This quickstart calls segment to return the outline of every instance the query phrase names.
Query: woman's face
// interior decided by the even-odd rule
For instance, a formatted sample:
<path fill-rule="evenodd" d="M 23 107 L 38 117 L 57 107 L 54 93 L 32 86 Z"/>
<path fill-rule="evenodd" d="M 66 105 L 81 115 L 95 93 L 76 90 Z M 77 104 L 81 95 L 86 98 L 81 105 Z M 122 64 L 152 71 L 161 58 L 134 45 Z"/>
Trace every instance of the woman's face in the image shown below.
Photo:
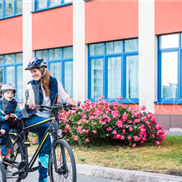
<path fill-rule="evenodd" d="M 34 79 L 34 80 L 39 81 L 40 80 L 42 75 L 41 71 L 35 68 L 30 70 L 31 74 Z"/>

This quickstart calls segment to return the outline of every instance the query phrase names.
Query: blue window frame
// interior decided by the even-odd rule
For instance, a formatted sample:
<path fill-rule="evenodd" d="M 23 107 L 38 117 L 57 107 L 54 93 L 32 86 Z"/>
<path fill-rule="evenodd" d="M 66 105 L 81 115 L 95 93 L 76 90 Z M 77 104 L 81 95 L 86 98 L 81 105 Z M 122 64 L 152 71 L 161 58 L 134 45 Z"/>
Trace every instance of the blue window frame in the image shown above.
<path fill-rule="evenodd" d="M 0 55 L 0 89 L 4 83 L 10 83 L 14 84 L 17 91 L 16 96 L 15 94 L 15 99 L 19 102 L 23 102 L 23 54 L 21 53 L 15 53 L 17 54 L 12 54 Z"/>
<path fill-rule="evenodd" d="M 18 16 L 22 15 L 22 0 L 0 0 L 0 19 L 11 18 L 11 17 Z"/>
<path fill-rule="evenodd" d="M 48 63 L 48 70 L 52 71 L 51 72 L 51 75 L 61 81 L 61 82 L 70 96 L 73 97 L 73 47 L 66 47 L 62 48 L 59 48 L 43 50 L 39 50 L 35 52 L 36 57 L 41 57 L 45 58 Z"/>
<path fill-rule="evenodd" d="M 158 37 L 158 88 L 157 101 L 153 103 L 160 104 L 182 104 L 182 52 L 182 34 L 179 33 L 177 34 L 162 35 Z"/>
<path fill-rule="evenodd" d="M 138 95 L 138 39 L 130 39 L 126 40 L 110 42 L 91 44 L 89 45 L 88 50 L 88 97 L 92 102 L 97 101 L 98 97 L 103 96 L 109 102 L 118 101 L 118 97 L 121 96 L 123 97 L 122 103 L 134 104 L 139 102 Z"/>
<path fill-rule="evenodd" d="M 34 0 L 34 5 L 35 5 L 34 9 L 35 7 L 35 12 L 40 11 L 41 11 L 45 10 L 59 7 L 68 5 L 72 4 L 72 1 L 74 0 Z"/>

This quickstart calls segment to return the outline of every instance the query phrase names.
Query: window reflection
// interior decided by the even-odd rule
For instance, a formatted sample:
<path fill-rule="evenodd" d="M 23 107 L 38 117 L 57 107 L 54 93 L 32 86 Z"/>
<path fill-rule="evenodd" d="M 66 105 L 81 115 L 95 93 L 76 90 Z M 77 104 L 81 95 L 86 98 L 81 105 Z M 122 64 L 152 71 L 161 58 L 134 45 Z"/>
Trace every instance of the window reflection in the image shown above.
<path fill-rule="evenodd" d="M 173 34 L 169 35 L 163 35 L 159 37 L 159 48 L 163 49 L 164 48 L 171 48 L 178 47 L 179 45 L 179 34 Z"/>
<path fill-rule="evenodd" d="M 9 83 L 14 84 L 14 67 L 6 67 L 6 83 Z"/>
<path fill-rule="evenodd" d="M 16 70 L 17 69 L 16 71 L 17 73 L 17 94 L 16 95 L 17 99 L 23 99 L 23 66 L 17 66 Z"/>
<path fill-rule="evenodd" d="M 0 55 L 0 66 L 3 66 L 1 67 L 0 68 L 0 87 L 1 87 L 3 83 L 10 83 L 16 86 L 17 92 L 18 93 L 14 96 L 18 99 L 23 99 L 23 68 L 22 64 L 20 65 L 23 61 L 23 53 L 18 53 L 14 54 Z M 16 58 L 16 63 L 15 60 L 15 56 Z M 4 62 L 3 64 L 3 60 L 4 58 Z M 3 73 L 4 71 L 4 75 L 3 77 Z M 18 64 L 16 64 L 17 62 Z"/>
<path fill-rule="evenodd" d="M 41 57 L 46 59 L 47 61 L 47 50 L 42 50 L 40 51 L 36 51 L 36 57 Z"/>
<path fill-rule="evenodd" d="M 64 3 L 72 2 L 74 0 L 64 0 Z"/>
<path fill-rule="evenodd" d="M 37 0 L 37 9 L 47 8 L 47 0 Z"/>
<path fill-rule="evenodd" d="M 91 98 L 98 98 L 99 96 L 103 96 L 103 60 L 101 59 L 92 59 L 91 62 Z"/>
<path fill-rule="evenodd" d="M 59 62 L 55 62 L 57 63 L 50 63 L 50 67 L 51 75 L 56 78 L 60 80 L 61 78 L 60 79 L 61 75 L 61 63 Z"/>
<path fill-rule="evenodd" d="M 118 98 L 121 94 L 121 57 L 115 57 L 111 58 L 108 58 L 108 98 Z"/>
<path fill-rule="evenodd" d="M 16 0 L 16 12 L 17 14 L 22 13 L 22 0 Z"/>
<path fill-rule="evenodd" d="M 66 90 L 72 98 L 73 96 L 73 83 L 72 85 L 73 81 L 73 62 L 65 62 L 64 70 L 65 74 L 64 72 L 65 77 L 64 84 Z"/>
<path fill-rule="evenodd" d="M 50 6 L 53 6 L 60 5 L 61 1 L 59 0 L 50 0 Z"/>
<path fill-rule="evenodd" d="M 107 54 L 118 53 L 122 52 L 122 41 L 116 41 L 114 42 L 110 42 L 106 43 L 106 52 Z"/>
<path fill-rule="evenodd" d="M 138 56 L 127 56 L 126 59 L 126 98 L 137 98 L 139 97 L 138 92 Z"/>
<path fill-rule="evenodd" d="M 0 67 L 0 90 L 3 84 L 3 69 L 4 68 Z"/>
<path fill-rule="evenodd" d="M 138 51 L 138 39 L 131 39 L 129 40 L 125 40 L 125 52 L 136 51 Z"/>
<path fill-rule="evenodd" d="M 0 55 L 0 65 L 4 64 L 3 63 L 3 57 L 4 56 Z"/>
<path fill-rule="evenodd" d="M 13 11 L 14 5 L 13 1 L 15 0 L 6 0 L 5 3 L 5 16 L 11 16 L 15 13 Z"/>
<path fill-rule="evenodd" d="M 49 52 L 49 59 L 60 59 L 61 57 L 61 49 L 60 48 L 58 49 L 50 49 Z"/>
<path fill-rule="evenodd" d="M 17 53 L 16 56 L 16 63 L 22 63 L 23 61 L 23 54 L 21 53 Z"/>
<path fill-rule="evenodd" d="M 162 53 L 161 59 L 162 65 L 162 79 L 161 94 L 161 98 L 177 98 L 177 85 L 178 87 L 177 80 L 178 69 L 177 71 L 178 64 L 177 62 L 178 60 L 178 53 L 176 52 L 171 52 L 169 53 Z"/>
<path fill-rule="evenodd" d="M 4 17 L 3 16 L 2 5 L 2 0 L 0 0 L 0 18 Z"/>
<path fill-rule="evenodd" d="M 67 48 L 63 48 L 63 58 L 72 58 L 73 56 L 73 47 L 65 47 Z"/>
<path fill-rule="evenodd" d="M 10 64 L 14 63 L 14 54 L 7 54 L 9 55 L 5 55 L 5 64 Z"/>
<path fill-rule="evenodd" d="M 90 56 L 91 55 L 102 55 L 104 52 L 104 44 L 102 43 L 98 44 L 93 44 L 89 45 Z"/>

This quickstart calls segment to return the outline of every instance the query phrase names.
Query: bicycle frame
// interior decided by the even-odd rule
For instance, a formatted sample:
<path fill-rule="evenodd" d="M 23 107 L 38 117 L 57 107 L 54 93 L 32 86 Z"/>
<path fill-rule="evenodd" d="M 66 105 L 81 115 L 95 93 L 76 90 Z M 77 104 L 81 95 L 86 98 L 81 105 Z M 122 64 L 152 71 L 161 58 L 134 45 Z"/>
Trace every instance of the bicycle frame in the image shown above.
<path fill-rule="evenodd" d="M 25 161 L 28 166 L 28 172 L 32 172 L 39 169 L 40 168 L 39 166 L 37 167 L 32 168 L 38 156 L 38 155 L 44 144 L 50 135 L 51 143 L 51 147 L 54 139 L 53 134 L 56 133 L 55 130 L 54 126 L 55 124 L 55 117 L 52 117 L 48 119 L 35 124 L 27 127 L 26 126 L 25 128 L 23 123 L 23 128 L 19 135 L 18 133 L 16 140 L 15 138 L 15 143 L 18 140 L 20 140 L 22 144 L 23 142 L 21 141 L 26 141 L 26 133 L 31 129 L 40 125 L 50 122 L 50 123 L 49 127 L 40 144 L 37 148 L 33 156 L 30 161 L 29 163 L 28 160 L 28 156 L 27 147 L 24 147 L 24 151 L 23 160 L 20 162 Z M 19 172 L 18 171 L 12 174 L 12 176 L 14 176 L 22 172 L 23 171 Z M 53 151 L 53 162 L 55 158 L 55 151 Z M 11 165 L 15 167 L 15 165 L 7 162 L 5 162 L 6 164 Z M 55 167 L 57 168 L 57 166 Z M 55 170 L 57 171 L 57 169 Z M 18 169 L 18 166 L 17 167 Z"/>

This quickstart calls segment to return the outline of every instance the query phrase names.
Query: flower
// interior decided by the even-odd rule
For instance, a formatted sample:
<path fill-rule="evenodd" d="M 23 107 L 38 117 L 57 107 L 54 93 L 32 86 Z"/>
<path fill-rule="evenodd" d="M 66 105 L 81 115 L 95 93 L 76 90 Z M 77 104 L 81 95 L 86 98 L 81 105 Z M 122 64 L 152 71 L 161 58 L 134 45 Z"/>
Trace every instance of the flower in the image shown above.
<path fill-rule="evenodd" d="M 123 100 L 124 99 L 120 96 L 118 97 L 119 101 Z"/>
<path fill-rule="evenodd" d="M 117 134 L 116 130 L 115 129 L 112 133 L 113 135 Z"/>
<path fill-rule="evenodd" d="M 78 140 L 78 136 L 74 136 L 74 141 L 77 141 Z"/>
<path fill-rule="evenodd" d="M 88 138 L 84 141 L 89 142 L 89 139 Z"/>
<path fill-rule="evenodd" d="M 156 141 L 156 145 L 160 145 L 160 142 L 158 141 Z"/>
<path fill-rule="evenodd" d="M 141 115 L 141 112 L 139 111 L 135 113 L 135 116 L 138 117 Z"/>
<path fill-rule="evenodd" d="M 146 108 L 143 104 L 140 108 L 141 111 L 144 111 Z"/>
<path fill-rule="evenodd" d="M 65 129 L 70 130 L 70 126 L 68 125 L 66 125 Z"/>
<path fill-rule="evenodd" d="M 145 106 L 141 106 L 139 110 L 133 108 L 120 102 L 116 102 L 108 103 L 104 98 L 100 96 L 98 101 L 94 103 L 88 100 L 78 108 L 78 110 L 73 112 L 71 111 L 60 111 L 58 114 L 60 121 L 60 128 L 63 130 L 65 139 L 68 139 L 75 142 L 84 143 L 88 145 L 93 143 L 97 140 L 104 140 L 107 138 L 108 141 L 114 139 L 119 141 L 124 140 L 129 143 L 132 147 L 136 147 L 137 143 L 144 143 L 148 141 L 154 145 L 160 145 L 165 138 L 165 131 L 163 130 L 161 125 L 157 124 L 156 119 L 153 113 L 149 112 L 142 112 L 146 109 Z M 119 99 L 123 99 L 120 96 Z"/>
<path fill-rule="evenodd" d="M 32 140 L 32 143 L 35 144 L 37 143 L 37 139 L 36 141 L 37 137 L 34 137 L 36 138 Z"/>

